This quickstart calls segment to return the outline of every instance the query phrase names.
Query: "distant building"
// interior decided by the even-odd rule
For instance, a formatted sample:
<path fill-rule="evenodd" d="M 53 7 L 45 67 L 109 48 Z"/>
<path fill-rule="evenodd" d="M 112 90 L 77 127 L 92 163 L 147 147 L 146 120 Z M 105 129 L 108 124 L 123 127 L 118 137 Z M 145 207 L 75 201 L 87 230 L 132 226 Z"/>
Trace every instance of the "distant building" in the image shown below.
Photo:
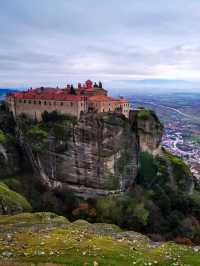
<path fill-rule="evenodd" d="M 51 112 L 55 110 L 62 114 L 67 114 L 72 115 L 78 118 L 80 117 L 81 113 L 94 112 L 98 113 L 101 112 L 120 112 L 128 118 L 129 117 L 130 105 L 128 101 L 122 97 L 118 98 L 113 98 L 107 95 L 107 91 L 103 88 L 100 81 L 98 86 L 96 82 L 93 86 L 93 81 L 87 80 L 84 84 L 78 83 L 78 87 L 74 89 L 73 85 L 68 85 L 64 88 L 60 89 L 47 87 L 47 88 L 42 87 L 21 92 L 17 92 L 8 94 L 6 100 L 8 104 L 9 108 L 13 113 L 15 117 L 19 116 L 21 114 L 25 114 L 34 119 L 41 120 L 43 111 Z"/>

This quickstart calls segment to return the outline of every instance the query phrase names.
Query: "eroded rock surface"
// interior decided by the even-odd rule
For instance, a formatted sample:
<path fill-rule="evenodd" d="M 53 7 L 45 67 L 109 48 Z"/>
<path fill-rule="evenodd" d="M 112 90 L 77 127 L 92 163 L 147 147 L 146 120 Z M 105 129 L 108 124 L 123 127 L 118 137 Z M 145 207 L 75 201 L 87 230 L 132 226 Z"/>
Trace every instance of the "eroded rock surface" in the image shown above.
<path fill-rule="evenodd" d="M 77 194 L 89 197 L 99 195 L 106 195 L 113 192 L 124 191 L 130 188 L 134 182 L 138 172 L 138 164 L 139 152 L 148 149 L 151 153 L 155 153 L 159 150 L 163 128 L 156 116 L 151 115 L 150 119 L 142 121 L 138 118 L 137 111 L 130 114 L 130 120 L 119 114 L 106 113 L 96 114 L 92 113 L 84 114 L 76 124 L 68 126 L 66 133 L 70 136 L 64 141 L 51 135 L 48 140 L 48 149 L 41 153 L 34 154 L 30 147 L 28 139 L 23 140 L 26 152 L 31 161 L 36 173 L 45 185 L 52 189 L 58 188 L 63 189 L 69 189 Z"/>

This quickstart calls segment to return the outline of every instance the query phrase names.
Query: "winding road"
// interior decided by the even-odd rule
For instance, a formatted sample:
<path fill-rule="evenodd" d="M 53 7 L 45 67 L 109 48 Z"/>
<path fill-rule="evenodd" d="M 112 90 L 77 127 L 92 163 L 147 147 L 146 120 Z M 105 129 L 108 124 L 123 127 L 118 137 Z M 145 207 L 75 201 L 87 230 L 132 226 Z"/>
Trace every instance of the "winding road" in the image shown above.
<path fill-rule="evenodd" d="M 196 122 L 199 122 L 200 124 L 200 119 L 198 118 L 196 118 L 179 110 L 175 108 L 159 104 L 157 104 L 153 102 L 147 102 L 149 101 L 143 103 L 148 104 L 164 108 L 171 110 L 178 113 L 179 114 L 183 116 Z"/>

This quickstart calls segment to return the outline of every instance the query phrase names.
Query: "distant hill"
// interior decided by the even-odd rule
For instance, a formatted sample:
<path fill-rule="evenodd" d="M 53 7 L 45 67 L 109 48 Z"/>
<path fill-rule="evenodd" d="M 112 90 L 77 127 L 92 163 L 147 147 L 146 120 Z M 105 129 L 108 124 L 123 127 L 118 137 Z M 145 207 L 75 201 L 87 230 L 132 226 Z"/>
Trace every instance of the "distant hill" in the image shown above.
<path fill-rule="evenodd" d="M 11 89 L 4 88 L 0 88 L 0 100 L 3 100 L 5 97 L 7 93 L 14 92 L 19 90 L 21 89 L 16 89 L 12 88 L 14 89 L 10 88 Z"/>
<path fill-rule="evenodd" d="M 123 80 L 113 81 L 109 85 L 109 81 L 107 84 L 108 88 L 110 88 L 111 93 L 122 94 L 144 93 L 159 93 L 186 92 L 195 92 L 199 93 L 200 89 L 200 82 L 198 81 L 173 80 L 161 79 L 146 79 L 142 80 Z"/>

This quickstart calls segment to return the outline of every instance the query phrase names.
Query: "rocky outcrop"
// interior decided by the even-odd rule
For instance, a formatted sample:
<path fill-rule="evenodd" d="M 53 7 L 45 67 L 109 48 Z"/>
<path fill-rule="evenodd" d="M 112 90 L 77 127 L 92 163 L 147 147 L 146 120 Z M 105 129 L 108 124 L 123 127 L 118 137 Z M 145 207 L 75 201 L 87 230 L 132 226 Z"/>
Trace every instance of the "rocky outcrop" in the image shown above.
<path fill-rule="evenodd" d="M 0 143 L 0 178 L 2 178 L 15 175 L 20 169 L 20 156 L 17 148 L 13 142 L 8 141 L 4 143 Z"/>
<path fill-rule="evenodd" d="M 0 143 L 0 178 L 11 177 L 22 171 L 27 173 L 27 177 L 34 173 L 34 178 L 44 185 L 47 190 L 68 190 L 86 198 L 93 197 L 126 191 L 132 187 L 138 174 L 140 153 L 146 151 L 155 156 L 162 157 L 163 167 L 166 165 L 166 170 L 164 175 L 170 177 L 170 186 L 178 182 L 182 189 L 186 191 L 192 190 L 193 182 L 191 173 L 178 161 L 179 166 L 175 167 L 177 160 L 173 160 L 173 166 L 167 155 L 161 150 L 161 141 L 163 133 L 163 126 L 153 111 L 141 109 L 130 112 L 129 120 L 120 114 L 115 113 L 103 113 L 97 114 L 91 113 L 85 114 L 80 117 L 79 121 L 75 121 L 71 118 L 67 118 L 63 121 L 36 123 L 26 118 L 19 121 L 15 130 L 17 138 L 13 136 Z M 3 128 L 0 127 L 3 133 L 4 128 L 8 128 L 13 131 L 9 123 Z M 4 133 L 9 137 L 9 133 Z"/>
<path fill-rule="evenodd" d="M 161 152 L 160 147 L 161 149 L 161 142 L 163 134 L 164 128 L 160 121 L 154 112 L 150 110 L 143 109 L 139 109 L 135 111 L 130 113 L 130 122 L 132 125 L 133 131 L 135 131 L 137 135 L 140 151 L 142 152 L 146 151 L 155 155 L 159 154 Z"/>
<path fill-rule="evenodd" d="M 71 125 L 70 130 L 69 138 L 64 141 L 52 136 L 48 140 L 48 148 L 45 152 L 39 153 L 34 153 L 31 149 L 27 139 L 25 140 L 26 151 L 31 159 L 33 166 L 43 183 L 53 189 L 55 188 L 68 189 L 86 197 L 96 195 L 105 195 L 109 193 L 128 189 L 133 184 L 137 174 L 138 164 L 138 145 L 135 132 L 132 129 L 128 119 L 119 114 L 89 114 L 91 113 L 82 116 L 76 125 Z M 69 126 L 66 130 L 69 130 Z"/>
<path fill-rule="evenodd" d="M 20 161 L 19 146 L 18 148 L 16 143 L 15 126 L 15 122 L 13 116 L 6 107 L 5 104 L 1 103 L 0 106 L 0 178 L 2 178 L 15 175 L 20 169 Z"/>
<path fill-rule="evenodd" d="M 138 165 L 139 151 L 147 148 L 152 153 L 156 152 L 159 148 L 162 135 L 162 127 L 156 116 L 152 114 L 150 119 L 144 122 L 139 120 L 138 112 L 131 112 L 129 120 L 120 114 L 104 113 L 98 114 L 90 113 L 82 115 L 79 121 L 75 124 L 68 124 L 68 128 L 64 127 L 64 134 L 67 138 L 62 139 L 53 134 L 49 135 L 47 149 L 35 153 L 32 149 L 30 139 L 22 138 L 22 144 L 32 164 L 36 174 L 43 183 L 51 189 L 68 189 L 79 195 L 86 197 L 92 197 L 98 195 L 105 195 L 129 189 L 133 184 L 138 173 Z"/>

